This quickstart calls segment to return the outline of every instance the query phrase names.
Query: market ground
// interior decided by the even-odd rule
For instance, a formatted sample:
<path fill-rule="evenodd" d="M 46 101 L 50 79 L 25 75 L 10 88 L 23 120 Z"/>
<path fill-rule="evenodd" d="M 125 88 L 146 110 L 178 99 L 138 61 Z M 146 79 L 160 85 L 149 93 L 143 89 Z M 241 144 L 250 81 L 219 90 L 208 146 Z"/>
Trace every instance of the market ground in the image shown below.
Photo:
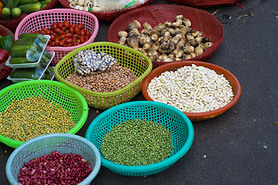
<path fill-rule="evenodd" d="M 277 57 L 278 49 L 278 0 L 244 0 L 238 3 L 244 8 L 236 5 L 208 8 L 207 11 L 214 14 L 217 19 L 223 24 L 225 32 L 224 41 L 208 62 L 214 63 L 231 71 L 240 81 L 242 88 L 242 94 L 237 104 L 225 113 L 213 119 L 202 122 L 194 122 L 195 136 L 193 144 L 187 154 L 174 165 L 162 173 L 146 177 L 129 177 L 116 174 L 102 166 L 92 185 L 160 185 L 176 185 L 187 184 L 202 185 L 206 184 L 213 185 L 235 184 L 278 185 L 278 145 L 278 61 Z M 0 185 L 8 184 L 5 172 L 6 161 L 13 150 L 1 143 L 0 148 Z M 100 20 L 99 33 L 94 41 L 106 41 L 108 28 L 110 24 Z M 90 108 L 89 116 L 84 126 L 77 134 L 84 136 L 87 128 L 94 118 L 102 112 Z M 0 83 L 0 90 L 13 83 L 2 79 Z M 169 1 L 163 0 L 154 0 L 151 4 L 174 4 Z M 141 93 L 132 100 L 145 100 Z"/>

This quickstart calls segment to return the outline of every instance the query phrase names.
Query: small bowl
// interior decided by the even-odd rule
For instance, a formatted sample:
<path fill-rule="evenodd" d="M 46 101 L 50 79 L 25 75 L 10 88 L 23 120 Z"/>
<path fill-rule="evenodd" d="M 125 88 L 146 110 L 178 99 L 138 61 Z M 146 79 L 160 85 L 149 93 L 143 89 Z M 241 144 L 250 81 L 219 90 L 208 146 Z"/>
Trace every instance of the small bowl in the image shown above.
<path fill-rule="evenodd" d="M 165 72 L 166 71 L 174 71 L 184 66 L 192 66 L 190 65 L 194 64 L 197 66 L 203 66 L 215 71 L 218 74 L 223 74 L 225 78 L 229 81 L 233 91 L 234 95 L 233 99 L 226 105 L 218 109 L 210 111 L 204 112 L 193 113 L 189 112 L 184 112 L 184 114 L 188 116 L 188 118 L 192 121 L 201 121 L 210 119 L 215 117 L 223 113 L 235 105 L 237 101 L 238 101 L 241 94 L 241 86 L 238 80 L 232 73 L 225 69 L 217 65 L 211 63 L 199 61 L 187 61 L 185 62 L 172 62 L 158 67 L 151 71 L 151 73 L 143 80 L 142 87 L 142 93 L 146 100 L 151 101 L 155 101 L 148 95 L 147 90 L 148 86 L 152 79 L 161 75 L 161 73 Z"/>
<path fill-rule="evenodd" d="M 192 124 L 188 117 L 179 110 L 169 105 L 163 103 L 150 101 L 135 101 L 121 104 L 113 107 L 105 111 L 96 118 L 90 125 L 86 132 L 85 138 L 92 142 L 96 146 L 100 152 L 102 163 L 102 165 L 106 167 L 112 171 L 116 173 L 128 176 L 146 176 L 151 175 L 162 172 L 167 169 L 184 156 L 190 148 L 193 142 L 194 134 L 194 129 Z M 125 121 L 137 119 L 151 121 L 163 124 L 171 133 L 172 137 L 172 143 L 174 147 L 171 156 L 166 159 L 156 163 L 148 165 L 136 166 L 130 166 L 117 164 L 104 158 L 101 152 L 100 147 L 102 143 L 102 139 L 105 134 L 114 126 Z"/>
<path fill-rule="evenodd" d="M 70 154 L 68 153 L 78 154 L 82 156 L 85 160 L 89 162 L 92 168 L 92 171 L 87 178 L 82 181 L 79 185 L 89 185 L 94 178 L 95 178 L 99 171 L 101 165 L 101 161 L 99 152 L 93 144 L 83 137 L 71 134 L 59 133 L 60 134 L 54 133 L 56 134 L 49 134 L 40 136 L 29 140 L 23 144 L 13 151 L 11 155 L 10 155 L 6 164 L 6 174 L 10 184 L 14 185 L 18 185 L 19 181 L 17 177 L 19 173 L 25 162 L 29 162 L 32 158 L 38 158 L 47 154 L 49 154 L 54 151 L 57 151 L 63 154 L 65 153 Z"/>

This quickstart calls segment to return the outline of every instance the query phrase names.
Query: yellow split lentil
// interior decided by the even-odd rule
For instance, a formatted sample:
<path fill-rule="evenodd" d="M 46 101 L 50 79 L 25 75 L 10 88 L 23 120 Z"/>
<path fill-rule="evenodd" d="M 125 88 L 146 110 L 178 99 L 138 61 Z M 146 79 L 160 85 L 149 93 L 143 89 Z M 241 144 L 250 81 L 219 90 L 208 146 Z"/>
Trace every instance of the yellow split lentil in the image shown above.
<path fill-rule="evenodd" d="M 37 96 L 35 97 L 29 97 L 24 99 L 18 100 L 13 100 L 11 104 L 8 106 L 4 112 L 0 112 L 0 134 L 8 138 L 15 140 L 22 141 L 26 141 L 30 139 L 41 135 L 53 133 L 65 133 L 72 129 L 76 124 L 72 119 L 72 117 L 70 113 L 60 105 L 56 103 L 44 98 L 41 96 Z"/>

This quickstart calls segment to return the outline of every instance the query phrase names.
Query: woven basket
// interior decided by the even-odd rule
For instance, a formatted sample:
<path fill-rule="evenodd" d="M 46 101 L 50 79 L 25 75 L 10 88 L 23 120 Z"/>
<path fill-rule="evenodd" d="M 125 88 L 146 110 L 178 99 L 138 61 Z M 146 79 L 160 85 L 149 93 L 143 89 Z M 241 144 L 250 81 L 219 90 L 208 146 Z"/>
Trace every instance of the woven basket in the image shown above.
<path fill-rule="evenodd" d="M 11 104 L 13 100 L 17 100 L 41 95 L 43 97 L 60 105 L 68 111 L 72 116 L 73 121 L 77 124 L 67 133 L 74 134 L 80 130 L 86 121 L 88 114 L 88 106 L 85 100 L 81 94 L 71 88 L 70 88 L 63 84 L 56 81 L 44 80 L 32 80 L 30 81 L 26 81 L 17 83 L 9 86 L 5 88 L 0 91 L 0 112 L 2 112 Z M 19 141 L 8 138 L 0 135 L 0 141 L 9 146 L 13 148 L 16 148 L 25 142 Z"/>
<path fill-rule="evenodd" d="M 101 12 L 90 12 L 93 13 L 99 20 L 103 20 L 107 22 L 110 22 L 114 20 L 119 16 L 131 10 L 146 6 L 152 3 L 152 0 L 148 0 L 144 3 L 136 6 L 124 9 L 117 11 Z M 68 0 L 59 0 L 59 1 L 64 8 L 70 8 Z"/>
<path fill-rule="evenodd" d="M 24 18 L 18 26 L 15 33 L 15 39 L 18 39 L 18 35 L 25 33 L 30 33 L 39 30 L 43 27 L 50 28 L 52 23 L 61 22 L 66 19 L 72 24 L 77 24 L 84 23 L 84 28 L 90 31 L 92 35 L 87 41 L 77 46 L 67 47 L 57 47 L 47 46 L 46 49 L 48 51 L 55 51 L 55 56 L 51 63 L 52 65 L 56 65 L 66 54 L 73 50 L 93 42 L 98 32 L 99 26 L 98 20 L 93 14 L 83 11 L 76 10 L 72 9 L 66 9 L 65 8 L 61 9 L 43 10 L 30 14 Z"/>
<path fill-rule="evenodd" d="M 107 37 L 109 42 L 118 43 L 119 39 L 117 34 L 119 31 L 126 30 L 127 25 L 134 20 L 138 20 L 141 24 L 147 22 L 153 27 L 157 25 L 166 21 L 174 22 L 175 16 L 182 14 L 191 21 L 192 25 L 192 29 L 199 30 L 197 31 L 203 32 L 203 35 L 210 38 L 214 45 L 207 49 L 203 54 L 189 60 L 206 60 L 211 57 L 213 52 L 215 52 L 222 42 L 224 37 L 224 29 L 222 24 L 211 14 L 203 10 L 198 9 L 180 5 L 168 5 L 152 5 L 145 7 L 139 8 L 128 12 L 120 16 L 112 22 L 108 30 L 108 35 Z M 153 61 L 153 68 L 162 65 L 168 62 Z M 139 31 L 143 30 L 141 28 Z"/>
<path fill-rule="evenodd" d="M 155 69 L 143 80 L 142 89 L 143 96 L 149 101 L 154 101 L 148 94 L 147 90 L 148 86 L 152 79 L 159 76 L 163 73 L 167 71 L 175 71 L 180 68 L 184 66 L 192 66 L 190 65 L 194 64 L 197 66 L 203 66 L 210 69 L 215 71 L 218 74 L 223 74 L 225 78 L 229 81 L 232 87 L 234 95 L 234 98 L 226 105 L 218 109 L 206 112 L 194 113 L 188 112 L 184 112 L 185 115 L 192 121 L 202 121 L 210 119 L 215 117 L 223 113 L 235 105 L 239 99 L 241 94 L 241 86 L 238 80 L 232 73 L 225 69 L 221 67 L 211 63 L 199 61 L 187 61 L 185 62 L 174 62 L 170 63 L 160 66 Z"/>
<path fill-rule="evenodd" d="M 79 48 L 74 50 L 66 55 L 62 59 L 55 67 L 54 71 L 56 79 L 74 89 L 80 92 L 85 98 L 90 107 L 93 107 L 99 109 L 105 109 L 110 108 L 116 105 L 126 102 L 130 100 L 138 94 L 141 90 L 142 81 L 150 72 L 152 68 L 152 64 L 149 58 L 145 55 L 135 50 L 128 47 L 122 46 L 118 44 L 106 42 L 96 42 Z M 73 60 L 74 56 L 81 50 L 91 50 L 96 51 L 103 52 L 117 59 L 119 64 L 126 67 L 131 69 L 138 78 L 123 88 L 119 90 L 111 92 L 97 92 L 82 88 L 69 82 L 66 79 L 70 74 L 74 72 L 75 68 Z"/>
<path fill-rule="evenodd" d="M 102 165 L 106 167 L 112 171 L 119 174 L 130 176 L 146 176 L 151 175 L 162 172 L 171 166 L 186 154 L 186 153 L 190 148 L 192 144 L 194 136 L 194 130 L 193 126 L 191 122 L 182 112 L 175 108 L 169 105 L 163 103 L 147 101 L 133 101 L 135 102 L 130 102 L 119 105 L 105 111 L 93 120 L 86 132 L 85 138 L 90 141 L 97 147 L 100 152 L 102 163 Z M 172 143 L 174 147 L 172 151 L 172 155 L 166 159 L 160 162 L 148 165 L 136 166 L 129 166 L 117 164 L 104 158 L 101 152 L 100 147 L 102 143 L 102 139 L 105 134 L 114 126 L 125 121 L 136 119 L 145 120 L 163 124 L 171 133 L 172 139 Z"/>
<path fill-rule="evenodd" d="M 5 78 L 11 73 L 12 70 L 13 69 L 5 65 L 6 62 L 2 62 L 4 63 L 0 63 L 0 79 Z M 11 35 L 14 39 L 14 33 L 7 28 L 0 24 L 0 33 L 1 33 L 0 35 L 4 37 L 4 36 L 9 35 Z"/>
<path fill-rule="evenodd" d="M 214 6 L 216 6 L 229 5 L 234 4 L 242 0 L 169 0 L 172 2 L 176 3 L 190 6 L 198 8 L 206 8 Z"/>

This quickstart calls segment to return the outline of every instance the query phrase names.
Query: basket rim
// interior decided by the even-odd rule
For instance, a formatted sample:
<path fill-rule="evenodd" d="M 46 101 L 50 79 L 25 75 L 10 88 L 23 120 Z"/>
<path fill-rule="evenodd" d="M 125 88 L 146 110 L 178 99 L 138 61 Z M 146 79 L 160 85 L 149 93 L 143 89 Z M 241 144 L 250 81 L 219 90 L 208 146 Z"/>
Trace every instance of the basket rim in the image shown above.
<path fill-rule="evenodd" d="M 79 121 L 76 124 L 72 129 L 67 132 L 67 133 L 72 134 L 74 134 L 80 130 L 85 123 L 87 119 L 89 110 L 88 105 L 84 97 L 77 91 L 69 87 L 62 83 L 56 81 L 46 80 L 28 80 L 30 81 L 25 81 L 16 83 L 9 86 L 8 86 L 0 91 L 0 96 L 5 93 L 10 92 L 12 89 L 30 84 L 41 84 L 46 85 L 44 84 L 53 85 L 57 86 L 55 85 L 61 86 L 68 91 L 76 95 L 77 97 L 81 102 L 83 111 Z M 13 148 L 16 148 L 28 141 L 19 141 L 8 138 L 0 134 L 0 142 L 1 142 Z"/>
<path fill-rule="evenodd" d="M 94 30 L 90 38 L 85 42 L 76 46 L 66 47 L 58 47 L 46 46 L 46 48 L 50 51 L 63 51 L 65 52 L 73 50 L 86 45 L 92 42 L 93 42 L 97 35 L 99 30 L 99 23 L 97 17 L 93 14 L 85 11 L 75 10 L 77 9 L 61 8 L 55 8 L 53 9 L 43 10 L 32 13 L 23 18 L 22 20 L 17 27 L 15 33 L 15 40 L 17 40 L 19 35 L 19 31 L 20 31 L 22 27 L 26 22 L 29 18 L 39 15 L 42 15 L 48 13 L 71 13 L 82 14 L 86 15 L 94 19 L 95 25 Z"/>
<path fill-rule="evenodd" d="M 127 107 L 141 105 L 151 105 L 155 107 L 165 107 L 175 113 L 180 117 L 183 118 L 188 128 L 188 136 L 186 141 L 183 146 L 178 152 L 166 159 L 157 163 L 141 166 L 129 166 L 117 164 L 110 161 L 101 156 L 102 165 L 110 169 L 116 169 L 122 172 L 133 173 L 146 173 L 166 167 L 172 165 L 185 155 L 192 145 L 194 138 L 194 130 L 193 125 L 189 118 L 181 111 L 174 107 L 160 102 L 148 101 L 130 101 L 132 102 L 123 103 L 115 106 L 107 110 L 106 110 L 96 117 L 89 126 L 86 132 L 85 137 L 85 138 L 89 140 L 91 131 L 92 131 L 96 123 L 104 117 L 112 113 L 116 110 L 121 109 L 123 110 Z"/>
<path fill-rule="evenodd" d="M 95 177 L 98 173 L 100 169 L 101 165 L 101 161 L 100 154 L 98 150 L 94 144 L 85 138 L 78 135 L 71 134 L 65 133 L 55 133 L 51 134 L 48 134 L 39 136 L 31 139 L 27 141 L 14 150 L 9 157 L 6 164 L 6 174 L 10 183 L 13 184 L 13 183 L 17 183 L 11 174 L 12 165 L 11 167 L 11 165 L 13 160 L 18 153 L 23 149 L 29 145 L 34 143 L 35 142 L 45 139 L 50 138 L 62 137 L 75 139 L 80 141 L 87 145 L 87 146 L 93 150 L 96 158 L 95 163 L 95 167 L 88 177 L 81 182 L 80 185 L 90 183 Z"/>
<path fill-rule="evenodd" d="M 151 101 L 155 101 L 148 95 L 147 90 L 148 86 L 151 80 L 156 76 L 166 71 L 177 68 L 180 68 L 184 66 L 190 66 L 194 64 L 198 66 L 202 66 L 211 69 L 215 71 L 215 69 L 219 70 L 229 82 L 232 86 L 231 80 L 229 79 L 231 79 L 236 83 L 232 84 L 234 85 L 233 90 L 235 91 L 234 94 L 234 98 L 227 104 L 226 105 L 215 110 L 210 110 L 212 111 L 194 113 L 188 112 L 182 112 L 186 115 L 191 119 L 203 117 L 209 117 L 213 115 L 218 115 L 226 111 L 236 104 L 240 97 L 241 93 L 241 86 L 239 80 L 231 72 L 224 68 L 215 64 L 202 61 L 197 61 L 193 60 L 195 61 L 190 61 L 174 62 L 166 64 L 163 65 L 158 67 L 151 71 L 151 73 L 143 80 L 142 85 L 142 93 L 146 100 Z M 231 78 L 227 79 L 227 76 Z"/>
<path fill-rule="evenodd" d="M 122 46 L 122 45 L 110 42 L 93 42 L 95 43 L 88 44 L 72 51 L 70 52 L 61 59 L 56 65 L 54 69 L 54 73 L 56 78 L 61 82 L 83 93 L 85 93 L 91 95 L 100 96 L 104 96 L 108 97 L 109 96 L 113 96 L 121 94 L 132 88 L 134 86 L 141 82 L 151 71 L 152 69 L 152 63 L 150 59 L 145 55 L 138 51 L 133 49 L 126 46 Z M 129 84 L 121 89 L 111 92 L 98 92 L 82 88 L 69 82 L 61 77 L 58 73 L 58 69 L 67 59 L 73 53 L 77 53 L 77 52 L 88 48 L 89 47 L 93 46 L 95 45 L 105 45 L 112 46 L 124 49 L 129 52 L 134 53 L 138 55 L 143 58 L 145 58 L 149 65 L 148 66 L 144 73 L 139 76 L 139 77 Z"/>

